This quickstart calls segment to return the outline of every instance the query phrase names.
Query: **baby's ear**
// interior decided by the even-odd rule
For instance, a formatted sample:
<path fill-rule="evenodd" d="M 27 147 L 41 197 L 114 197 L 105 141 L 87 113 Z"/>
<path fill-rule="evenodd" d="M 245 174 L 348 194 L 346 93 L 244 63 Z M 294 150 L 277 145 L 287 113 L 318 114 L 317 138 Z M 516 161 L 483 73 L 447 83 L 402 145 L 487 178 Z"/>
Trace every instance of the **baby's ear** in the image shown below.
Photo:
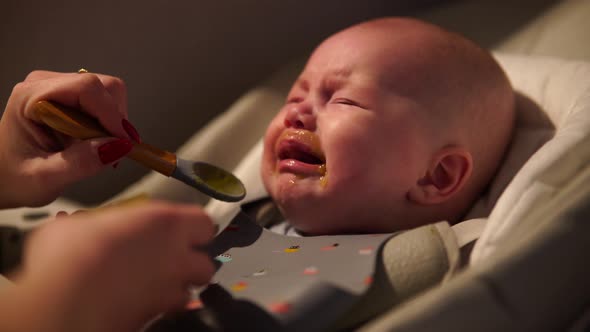
<path fill-rule="evenodd" d="M 461 190 L 464 186 L 471 175 L 473 166 L 472 156 L 466 148 L 453 146 L 454 147 L 446 147 L 438 151 L 434 157 L 425 176 L 417 181 L 416 185 L 408 191 L 408 199 L 413 202 L 424 205 L 429 205 L 443 203 Z"/>

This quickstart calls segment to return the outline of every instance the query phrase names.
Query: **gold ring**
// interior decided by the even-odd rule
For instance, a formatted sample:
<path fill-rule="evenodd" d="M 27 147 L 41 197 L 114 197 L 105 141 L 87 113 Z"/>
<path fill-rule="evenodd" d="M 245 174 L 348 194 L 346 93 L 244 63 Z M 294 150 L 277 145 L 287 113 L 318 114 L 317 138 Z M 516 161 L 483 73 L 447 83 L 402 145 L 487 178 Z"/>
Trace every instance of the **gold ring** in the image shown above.
<path fill-rule="evenodd" d="M 80 74 L 84 73 L 88 73 L 88 70 L 83 68 L 81 68 L 76 72 Z"/>

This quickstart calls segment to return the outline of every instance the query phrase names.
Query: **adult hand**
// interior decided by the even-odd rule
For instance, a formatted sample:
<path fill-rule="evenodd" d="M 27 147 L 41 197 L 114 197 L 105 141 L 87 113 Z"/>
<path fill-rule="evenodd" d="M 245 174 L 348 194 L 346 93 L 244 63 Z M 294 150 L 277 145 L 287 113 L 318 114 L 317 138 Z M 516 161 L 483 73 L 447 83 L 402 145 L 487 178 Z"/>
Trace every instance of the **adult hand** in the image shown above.
<path fill-rule="evenodd" d="M 158 314 L 184 307 L 188 299 L 188 286 L 193 285 L 202 285 L 209 281 L 215 270 L 213 263 L 205 252 L 199 250 L 211 240 L 214 234 L 214 228 L 210 219 L 200 207 L 152 201 L 61 217 L 47 223 L 31 235 L 27 242 L 22 269 L 16 282 L 29 296 L 22 296 L 30 301 L 22 305 L 42 309 L 41 313 L 35 313 L 35 323 L 47 331 L 135 331 Z"/>
<path fill-rule="evenodd" d="M 38 206 L 46 204 L 57 198 L 68 184 L 95 174 L 107 165 L 115 162 L 129 152 L 132 147 L 132 140 L 138 141 L 139 137 L 135 129 L 127 120 L 127 101 L 125 85 L 121 79 L 105 75 L 89 73 L 60 73 L 45 71 L 34 71 L 27 76 L 25 80 L 15 86 L 8 101 L 0 123 L 0 177 L 2 184 L 0 188 L 0 208 L 24 206 Z M 114 137 L 81 141 L 62 135 L 42 124 L 33 112 L 34 103 L 41 100 L 47 100 L 86 112 L 97 119 Z"/>

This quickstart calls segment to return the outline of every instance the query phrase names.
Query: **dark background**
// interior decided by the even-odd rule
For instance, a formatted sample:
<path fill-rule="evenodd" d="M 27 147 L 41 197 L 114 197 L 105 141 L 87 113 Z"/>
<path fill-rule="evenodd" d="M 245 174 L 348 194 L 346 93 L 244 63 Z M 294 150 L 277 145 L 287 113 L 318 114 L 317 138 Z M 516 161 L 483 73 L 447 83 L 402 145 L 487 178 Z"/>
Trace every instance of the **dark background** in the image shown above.
<path fill-rule="evenodd" d="M 138 128 L 144 141 L 168 150 L 173 151 L 213 117 L 223 111 L 241 95 L 291 60 L 306 55 L 323 39 L 337 30 L 369 18 L 393 15 L 417 16 L 461 33 L 490 48 L 556 2 L 552 0 L 484 0 L 462 1 L 423 0 L 357 1 L 333 0 L 312 1 L 292 0 L 235 0 L 211 1 L 196 0 L 116 1 L 57 0 L 50 1 L 4 0 L 0 6 L 0 99 L 5 106 L 13 86 L 35 69 L 71 72 L 83 67 L 93 71 L 121 77 L 127 83 L 130 121 Z M 65 196 L 86 204 L 98 203 L 112 196 L 147 173 L 146 169 L 127 161 L 114 171 L 109 169 L 98 176 L 75 185 L 66 192 Z"/>

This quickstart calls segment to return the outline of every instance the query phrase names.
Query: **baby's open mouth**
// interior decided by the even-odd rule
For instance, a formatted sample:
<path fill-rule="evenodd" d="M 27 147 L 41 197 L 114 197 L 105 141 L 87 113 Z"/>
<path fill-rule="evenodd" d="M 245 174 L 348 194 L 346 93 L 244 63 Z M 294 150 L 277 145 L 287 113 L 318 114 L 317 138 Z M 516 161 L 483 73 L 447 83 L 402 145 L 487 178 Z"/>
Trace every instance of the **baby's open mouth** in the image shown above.
<path fill-rule="evenodd" d="M 316 175 L 323 176 L 325 173 L 325 157 L 323 154 L 318 137 L 313 133 L 309 131 L 300 129 L 294 130 L 287 129 L 283 132 L 277 141 L 275 148 L 275 152 L 278 159 L 277 171 L 282 172 L 289 172 L 301 175 Z"/>
<path fill-rule="evenodd" d="M 297 142 L 287 142 L 282 143 L 278 156 L 280 160 L 287 159 L 292 159 L 300 161 L 304 163 L 313 164 L 323 164 L 324 161 L 309 151 L 308 147 Z"/>

